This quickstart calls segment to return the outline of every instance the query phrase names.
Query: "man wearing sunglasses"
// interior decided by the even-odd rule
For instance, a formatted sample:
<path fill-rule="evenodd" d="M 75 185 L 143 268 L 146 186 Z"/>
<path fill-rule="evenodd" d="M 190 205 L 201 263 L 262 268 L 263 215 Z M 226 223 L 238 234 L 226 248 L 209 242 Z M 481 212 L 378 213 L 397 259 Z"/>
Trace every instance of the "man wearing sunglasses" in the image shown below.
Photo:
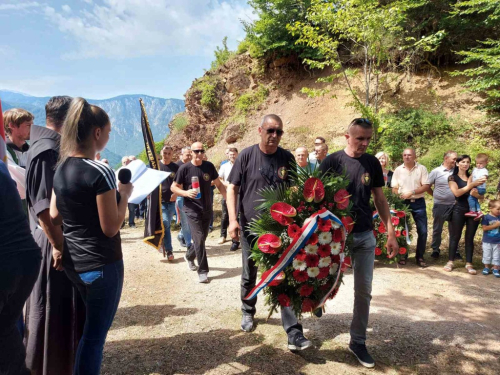
<path fill-rule="evenodd" d="M 376 364 L 368 352 L 365 345 L 371 295 L 376 242 L 373 232 L 372 211 L 370 205 L 371 194 L 376 207 L 388 233 L 387 246 L 389 257 L 393 258 L 398 252 L 399 248 L 391 220 L 389 208 L 382 189 L 385 184 L 381 164 L 375 156 L 365 153 L 373 135 L 373 126 L 368 119 L 356 118 L 349 124 L 346 136 L 347 144 L 345 149 L 331 154 L 320 164 L 319 169 L 322 173 L 330 172 L 340 175 L 345 174 L 349 181 L 347 189 L 353 203 L 352 211 L 355 223 L 352 229 L 353 241 L 350 246 L 354 278 L 354 290 L 355 294 L 353 316 L 350 331 L 351 340 L 349 345 L 349 349 L 363 366 L 370 368 Z"/>
<path fill-rule="evenodd" d="M 211 186 L 212 180 L 225 199 L 226 197 L 226 190 L 219 178 L 217 171 L 211 162 L 203 160 L 205 151 L 201 142 L 196 142 L 191 146 L 192 160 L 184 164 L 178 169 L 175 180 L 172 184 L 171 189 L 174 194 L 184 197 L 184 205 L 183 210 L 186 215 L 192 238 L 193 244 L 187 251 L 184 257 L 188 264 L 188 268 L 193 271 L 198 271 L 199 283 L 208 283 L 208 274 L 209 270 L 205 245 L 205 242 L 209 232 L 209 227 L 213 211 L 213 201 L 211 191 Z M 198 190 L 193 188 L 192 178 L 196 176 L 198 178 L 201 197 L 197 199 Z M 199 263 L 197 268 L 194 262 L 195 257 Z"/>
<path fill-rule="evenodd" d="M 248 231 L 247 224 L 260 213 L 255 209 L 259 204 L 258 200 L 262 199 L 258 192 L 262 189 L 269 186 L 276 187 L 283 183 L 289 183 L 289 173 L 294 163 L 294 157 L 290 152 L 278 147 L 283 133 L 283 121 L 276 115 L 265 115 L 258 129 L 261 142 L 243 150 L 237 158 L 228 179 L 229 183 L 227 198 L 227 205 L 229 216 L 229 234 L 233 240 L 241 240 L 243 264 L 241 282 L 242 318 L 241 327 L 243 331 L 248 332 L 252 331 L 254 327 L 253 318 L 256 312 L 257 297 L 251 300 L 244 299 L 256 284 L 257 276 L 257 268 L 254 261 L 249 258 L 253 244 L 257 238 Z M 288 337 L 288 348 L 293 351 L 307 349 L 313 344 L 305 338 L 302 332 L 302 327 L 290 307 L 281 308 L 282 323 Z M 240 222 L 236 219 L 238 210 L 240 215 Z M 237 211 L 237 198 L 239 193 L 239 205 Z"/>

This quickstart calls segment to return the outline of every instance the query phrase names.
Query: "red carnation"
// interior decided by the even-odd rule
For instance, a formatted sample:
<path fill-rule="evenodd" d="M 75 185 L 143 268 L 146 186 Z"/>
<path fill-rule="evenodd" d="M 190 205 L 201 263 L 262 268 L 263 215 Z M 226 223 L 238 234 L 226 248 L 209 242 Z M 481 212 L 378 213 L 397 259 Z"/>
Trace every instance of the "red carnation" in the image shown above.
<path fill-rule="evenodd" d="M 307 242 L 308 245 L 316 245 L 318 242 L 318 235 L 315 233 L 313 233 Z"/>
<path fill-rule="evenodd" d="M 407 249 L 403 247 L 402 246 L 399 250 L 399 254 L 403 255 L 407 253 Z"/>
<path fill-rule="evenodd" d="M 302 303 L 302 312 L 312 312 L 316 305 L 316 303 L 309 299 L 304 299 L 304 300 Z"/>
<path fill-rule="evenodd" d="M 306 253 L 304 252 L 300 252 L 294 257 L 298 260 L 301 261 L 305 261 L 306 259 Z"/>
<path fill-rule="evenodd" d="M 308 280 L 309 278 L 309 277 L 306 271 L 295 270 L 292 275 L 294 275 L 293 276 L 297 282 L 302 283 Z"/>
<path fill-rule="evenodd" d="M 398 237 L 402 236 L 401 235 L 401 231 L 397 230 L 395 232 L 395 236 Z"/>
<path fill-rule="evenodd" d="M 350 233 L 353 227 L 354 223 L 353 219 L 350 217 L 349 217 L 345 216 L 347 217 L 342 217 L 341 221 L 344 226 L 346 229 L 347 233 Z"/>
<path fill-rule="evenodd" d="M 287 231 L 288 236 L 294 239 L 299 236 L 301 232 L 301 228 L 296 224 L 292 224 L 288 226 Z"/>
<path fill-rule="evenodd" d="M 319 256 L 316 254 L 306 254 L 306 258 L 305 260 L 308 267 L 317 267 L 319 263 Z"/>
<path fill-rule="evenodd" d="M 340 256 L 338 255 L 333 255 L 331 256 L 332 262 L 333 263 L 340 264 Z"/>
<path fill-rule="evenodd" d="M 324 267 L 319 269 L 321 270 L 320 271 L 317 277 L 319 280 L 323 279 L 329 276 L 330 267 Z"/>
<path fill-rule="evenodd" d="M 333 231 L 332 241 L 338 243 L 336 242 L 341 242 L 343 238 L 343 234 L 341 229 L 337 229 Z"/>
<path fill-rule="evenodd" d="M 318 288 L 322 291 L 329 291 L 333 285 L 330 281 L 329 283 L 323 285 Z"/>
<path fill-rule="evenodd" d="M 405 230 L 404 230 L 401 232 L 403 236 L 406 236 L 407 235 L 407 231 Z"/>
<path fill-rule="evenodd" d="M 306 284 L 301 287 L 299 291 L 300 296 L 305 297 L 311 295 L 314 290 L 313 286 L 309 285 Z"/>
<path fill-rule="evenodd" d="M 375 250 L 375 255 L 378 256 L 382 254 L 382 250 L 378 247 L 376 247 Z"/>
<path fill-rule="evenodd" d="M 398 218 L 402 218 L 406 216 L 406 213 L 403 211 L 398 211 L 397 210 L 396 215 Z"/>
<path fill-rule="evenodd" d="M 399 219 L 398 217 L 392 217 L 391 219 L 392 223 L 394 226 L 398 225 L 400 220 Z"/>
<path fill-rule="evenodd" d="M 329 220 L 325 220 L 319 219 L 318 222 L 318 227 L 320 231 L 325 232 L 329 231 L 331 228 L 331 221 Z"/>
<path fill-rule="evenodd" d="M 339 287 L 338 287 L 330 294 L 329 299 L 333 299 L 337 294 L 339 290 Z"/>
<path fill-rule="evenodd" d="M 381 223 L 378 228 L 379 233 L 386 233 L 386 229 L 384 224 L 382 223 Z"/>
<path fill-rule="evenodd" d="M 291 302 L 290 298 L 285 294 L 279 294 L 277 298 L 280 305 L 284 307 L 289 307 Z"/>
<path fill-rule="evenodd" d="M 330 245 L 320 245 L 318 248 L 317 254 L 321 257 L 325 257 L 329 256 L 331 252 L 331 248 Z"/>

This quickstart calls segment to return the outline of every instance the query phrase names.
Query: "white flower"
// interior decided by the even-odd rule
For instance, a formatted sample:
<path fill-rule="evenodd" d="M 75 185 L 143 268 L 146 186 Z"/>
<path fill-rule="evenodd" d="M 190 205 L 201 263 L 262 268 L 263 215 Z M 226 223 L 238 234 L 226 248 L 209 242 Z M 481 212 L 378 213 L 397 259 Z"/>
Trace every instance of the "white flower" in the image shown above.
<path fill-rule="evenodd" d="M 296 270 L 304 271 L 305 270 L 307 266 L 305 261 L 297 260 L 299 259 L 294 259 L 293 262 L 293 268 Z"/>
<path fill-rule="evenodd" d="M 313 245 L 309 244 L 310 245 L 306 245 L 304 249 L 307 254 L 316 254 L 318 249 L 318 247 L 317 245 Z"/>
<path fill-rule="evenodd" d="M 340 228 L 340 224 L 339 224 L 336 222 L 332 220 L 332 226 L 334 229 L 338 229 Z"/>
<path fill-rule="evenodd" d="M 311 267 L 307 269 L 308 276 L 312 278 L 316 278 L 318 275 L 320 271 L 318 267 Z"/>
<path fill-rule="evenodd" d="M 328 272 L 332 275 L 335 275 L 338 269 L 339 265 L 336 263 L 332 263 L 332 264 L 330 268 L 330 272 Z"/>
<path fill-rule="evenodd" d="M 322 245 L 329 244 L 332 240 L 332 236 L 331 232 L 321 232 L 318 236 L 318 242 Z"/>
<path fill-rule="evenodd" d="M 318 267 L 322 268 L 327 267 L 329 266 L 331 262 L 331 258 L 329 256 L 327 257 L 322 257 L 319 262 Z"/>
<path fill-rule="evenodd" d="M 330 243 L 331 251 L 331 253 L 334 255 L 338 255 L 340 253 L 341 247 L 341 243 L 337 243 L 334 242 Z"/>

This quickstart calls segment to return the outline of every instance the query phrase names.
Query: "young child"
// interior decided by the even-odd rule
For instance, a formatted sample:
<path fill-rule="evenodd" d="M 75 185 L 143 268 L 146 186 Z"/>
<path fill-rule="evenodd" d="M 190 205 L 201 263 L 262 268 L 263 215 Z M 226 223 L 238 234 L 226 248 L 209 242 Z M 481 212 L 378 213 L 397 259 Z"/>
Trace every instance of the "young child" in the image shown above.
<path fill-rule="evenodd" d="M 484 176 L 488 177 L 488 171 L 486 167 L 488 163 L 488 155 L 483 153 L 479 153 L 476 157 L 476 166 L 473 170 L 471 175 L 469 178 L 469 182 L 474 181 Z M 470 211 L 465 214 L 465 216 L 470 217 L 474 217 L 474 220 L 479 220 L 485 215 L 481 212 L 481 208 L 477 198 L 471 195 L 470 195 L 468 199 Z M 484 195 L 486 191 L 486 183 L 478 186 L 477 190 L 480 195 Z"/>
<path fill-rule="evenodd" d="M 490 265 L 493 265 L 493 274 L 500 279 L 500 204 L 500 200 L 491 200 L 489 203 L 489 207 L 490 213 L 484 216 L 482 223 L 482 227 L 484 232 L 483 237 L 483 263 L 485 267 L 482 272 L 484 276 L 490 274 Z"/>

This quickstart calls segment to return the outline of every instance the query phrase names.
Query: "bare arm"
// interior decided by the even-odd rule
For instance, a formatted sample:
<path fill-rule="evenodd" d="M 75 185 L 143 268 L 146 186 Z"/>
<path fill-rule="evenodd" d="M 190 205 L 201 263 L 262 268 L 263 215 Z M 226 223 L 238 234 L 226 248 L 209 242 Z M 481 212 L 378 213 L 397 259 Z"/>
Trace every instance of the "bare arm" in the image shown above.
<path fill-rule="evenodd" d="M 97 205 L 99 218 L 102 231 L 108 237 L 112 237 L 117 234 L 125 217 L 128 201 L 133 189 L 132 183 L 124 184 L 119 183 L 118 185 L 121 197 L 120 201 L 117 205 L 116 192 L 115 188 L 97 196 Z"/>
<path fill-rule="evenodd" d="M 226 202 L 228 211 L 229 219 L 229 224 L 228 231 L 232 239 L 239 240 L 239 231 L 240 229 L 237 218 L 237 196 L 239 192 L 239 186 L 234 185 L 230 183 L 227 189 L 227 193 Z"/>
<path fill-rule="evenodd" d="M 178 196 L 185 197 L 193 199 L 195 199 L 198 192 L 194 189 L 186 190 L 188 191 L 183 190 L 180 184 L 174 181 L 171 186 L 171 191 Z"/>
<path fill-rule="evenodd" d="M 215 185 L 219 190 L 222 195 L 223 195 L 224 199 L 227 199 L 226 194 L 226 188 L 219 178 L 217 178 L 217 179 L 213 181 Z"/>
<path fill-rule="evenodd" d="M 453 181 L 449 181 L 449 186 L 453 193 L 456 197 L 459 197 L 465 194 L 480 185 L 485 182 L 485 178 L 481 178 L 473 182 L 468 183 L 467 186 L 466 186 L 462 188 L 458 188 L 457 182 Z"/>
<path fill-rule="evenodd" d="M 397 255 L 399 250 L 399 246 L 396 239 L 394 230 L 391 219 L 390 210 L 387 201 L 383 192 L 382 188 L 378 187 L 372 189 L 374 203 L 382 221 L 384 223 L 387 230 L 388 237 L 387 242 L 387 248 L 389 253 L 389 257 L 392 258 Z"/>
<path fill-rule="evenodd" d="M 483 231 L 487 231 L 492 230 L 496 228 L 500 227 L 500 221 L 497 221 L 489 225 L 482 225 Z"/>
<path fill-rule="evenodd" d="M 53 267 L 59 271 L 63 271 L 62 262 L 62 258 L 64 242 L 63 231 L 61 226 L 62 220 L 60 222 L 56 220 L 56 224 L 53 223 L 51 218 L 52 212 L 52 206 L 54 206 L 56 211 L 58 210 L 55 206 L 56 202 L 56 197 L 53 192 L 52 196 L 50 209 L 47 209 L 41 212 L 38 216 L 40 226 L 46 235 L 48 239 L 52 246 Z M 57 211 L 57 216 L 60 214 Z"/>

